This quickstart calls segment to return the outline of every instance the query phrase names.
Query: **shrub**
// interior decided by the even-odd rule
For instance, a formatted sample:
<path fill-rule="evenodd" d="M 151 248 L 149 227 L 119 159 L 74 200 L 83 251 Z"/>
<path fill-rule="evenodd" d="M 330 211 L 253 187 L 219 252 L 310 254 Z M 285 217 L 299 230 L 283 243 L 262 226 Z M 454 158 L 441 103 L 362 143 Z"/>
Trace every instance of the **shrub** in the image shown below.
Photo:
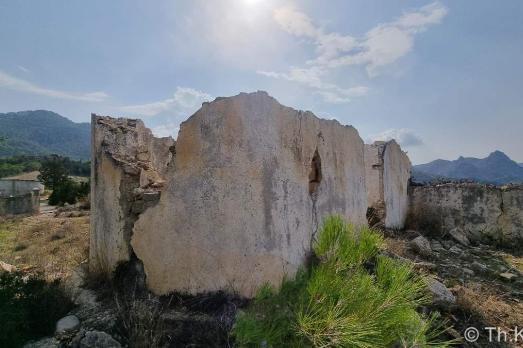
<path fill-rule="evenodd" d="M 419 314 L 415 309 L 428 302 L 424 279 L 414 274 L 411 265 L 378 255 L 383 240 L 380 234 L 367 227 L 358 227 L 345 223 L 338 215 L 325 219 L 313 247 L 317 261 L 307 270 L 300 270 L 293 280 L 284 280 L 278 292 L 268 285 L 262 286 L 250 307 L 239 314 L 232 333 L 238 345 L 245 347 L 265 346 L 270 347 L 387 347 L 397 344 L 406 347 L 448 346 L 451 342 L 438 343 L 434 341 L 442 332 L 435 315 L 429 317 Z"/>
<path fill-rule="evenodd" d="M 78 183 L 68 179 L 56 185 L 55 185 L 54 189 L 50 196 L 48 201 L 50 205 L 62 205 L 66 203 L 71 204 L 75 204 L 78 200 L 80 198 L 87 196 L 89 192 L 89 183 L 87 182 Z"/>
<path fill-rule="evenodd" d="M 30 340 L 45 336 L 53 333 L 56 321 L 68 313 L 72 307 L 72 303 L 61 287 L 59 280 L 49 283 L 39 276 L 31 276 L 25 280 L 21 273 L 0 273 L 0 317 L 2 321 L 0 328 L 0 347 L 18 347 Z"/>

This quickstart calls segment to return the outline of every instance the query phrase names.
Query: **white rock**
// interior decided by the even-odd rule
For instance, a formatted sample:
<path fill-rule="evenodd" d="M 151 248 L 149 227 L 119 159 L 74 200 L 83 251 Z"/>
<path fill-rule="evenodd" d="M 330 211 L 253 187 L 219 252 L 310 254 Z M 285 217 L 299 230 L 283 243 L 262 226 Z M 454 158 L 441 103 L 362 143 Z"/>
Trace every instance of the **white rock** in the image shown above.
<path fill-rule="evenodd" d="M 56 324 L 56 328 L 55 333 L 58 334 L 68 333 L 77 330 L 80 326 L 80 322 L 78 318 L 74 315 L 70 315 L 65 317 L 64 317 L 57 322 Z"/>

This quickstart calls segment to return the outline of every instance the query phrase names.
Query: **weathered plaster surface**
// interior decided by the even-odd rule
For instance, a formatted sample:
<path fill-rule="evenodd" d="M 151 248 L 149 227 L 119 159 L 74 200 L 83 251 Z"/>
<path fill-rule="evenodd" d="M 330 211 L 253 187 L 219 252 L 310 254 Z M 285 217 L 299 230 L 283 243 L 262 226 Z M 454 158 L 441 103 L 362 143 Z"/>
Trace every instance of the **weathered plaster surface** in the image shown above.
<path fill-rule="evenodd" d="M 450 183 L 437 185 L 415 186 L 410 188 L 410 202 L 409 225 L 414 228 L 427 229 L 431 232 L 444 235 L 454 228 L 460 229 L 473 241 L 501 244 L 507 247 L 516 247 L 523 242 L 523 186 L 515 186 L 499 187 L 470 183 Z"/>
<path fill-rule="evenodd" d="M 163 184 L 162 176 L 173 156 L 170 150 L 174 145 L 174 140 L 170 138 L 155 139 L 150 131 L 139 120 L 117 119 L 102 116 L 92 115 L 92 170 L 91 197 L 92 205 L 90 243 L 90 269 L 95 272 L 110 273 L 115 269 L 118 263 L 128 261 L 133 253 L 129 244 L 134 223 L 139 213 L 157 201 Z M 144 203 L 144 197 L 154 197 Z"/>
<path fill-rule="evenodd" d="M 404 227 L 408 211 L 409 202 L 408 195 L 408 187 L 411 174 L 411 163 L 406 153 L 402 151 L 399 145 L 395 141 L 391 141 L 386 144 L 384 152 L 383 179 L 383 185 L 385 205 L 385 228 L 401 229 Z"/>
<path fill-rule="evenodd" d="M 312 113 L 299 111 L 283 106 L 263 91 L 229 98 L 219 98 L 214 102 L 204 104 L 200 110 L 181 125 L 176 146 L 176 158 L 166 174 L 166 185 L 158 204 L 140 215 L 134 227 L 131 244 L 138 258 L 143 261 L 149 288 L 160 295 L 174 290 L 194 293 L 226 289 L 247 296 L 252 296 L 255 290 L 266 281 L 277 285 L 285 274 L 292 276 L 310 252 L 311 241 L 318 224 L 326 214 L 337 213 L 357 224 L 365 223 L 367 204 L 363 150 L 363 143 L 355 128 L 341 125 L 337 122 L 318 119 Z"/>
<path fill-rule="evenodd" d="M 408 187 L 411 169 L 411 163 L 406 153 L 402 151 L 399 145 L 394 141 L 384 142 L 380 141 L 372 144 L 365 145 L 365 155 L 366 181 L 368 201 L 369 207 L 376 218 L 380 220 L 384 227 L 394 229 L 403 229 L 408 211 Z"/>

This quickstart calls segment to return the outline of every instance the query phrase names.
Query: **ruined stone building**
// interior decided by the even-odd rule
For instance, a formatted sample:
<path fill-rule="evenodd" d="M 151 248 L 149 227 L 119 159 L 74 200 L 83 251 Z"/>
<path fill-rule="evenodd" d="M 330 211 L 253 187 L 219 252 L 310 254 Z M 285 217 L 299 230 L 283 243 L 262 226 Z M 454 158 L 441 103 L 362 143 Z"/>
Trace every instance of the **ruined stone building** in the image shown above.
<path fill-rule="evenodd" d="M 365 145 L 355 129 L 333 120 L 320 119 L 310 112 L 300 111 L 284 106 L 263 91 L 214 100 L 202 105 L 201 109 L 181 124 L 177 140 L 170 138 L 155 138 L 140 120 L 92 115 L 92 149 L 90 270 L 110 275 L 120 263 L 132 261 L 143 266 L 148 288 L 157 294 L 166 294 L 174 291 L 196 293 L 225 290 L 249 297 L 264 283 L 279 284 L 285 275 L 292 276 L 311 253 L 311 245 L 322 219 L 328 214 L 338 214 L 354 224 L 367 224 L 368 218 L 387 228 L 403 229 L 411 205 L 425 200 L 417 190 L 409 201 L 408 190 L 411 164 L 407 156 L 395 141 Z"/>
<path fill-rule="evenodd" d="M 43 189 L 43 185 L 39 182 L 35 180 L 5 179 L 0 179 L 0 216 L 37 213 L 39 211 L 40 199 L 40 194 Z"/>

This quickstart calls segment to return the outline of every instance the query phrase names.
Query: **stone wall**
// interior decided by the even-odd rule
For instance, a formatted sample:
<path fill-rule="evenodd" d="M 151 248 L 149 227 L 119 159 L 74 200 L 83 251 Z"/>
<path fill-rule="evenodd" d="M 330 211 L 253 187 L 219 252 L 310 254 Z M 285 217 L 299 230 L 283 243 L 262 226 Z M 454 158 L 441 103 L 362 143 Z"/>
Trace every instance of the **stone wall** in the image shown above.
<path fill-rule="evenodd" d="M 322 218 L 328 214 L 336 213 L 356 224 L 366 224 L 367 198 L 365 182 L 364 145 L 356 130 L 333 121 L 319 119 L 309 112 L 298 111 L 281 105 L 264 91 L 227 98 L 220 98 L 208 103 L 181 125 L 176 146 L 167 146 L 172 139 L 159 141 L 139 121 L 93 116 L 92 217 L 91 248 L 91 267 L 111 272 L 119 262 L 129 260 L 133 254 L 143 262 L 148 286 L 157 295 L 177 291 L 192 293 L 226 290 L 250 297 L 265 281 L 278 285 L 284 275 L 293 275 L 311 252 L 311 242 Z M 150 203 L 143 197 L 141 205 L 136 203 L 136 194 L 143 196 L 149 194 L 160 198 Z"/>
<path fill-rule="evenodd" d="M 409 227 L 440 235 L 445 235 L 454 230 L 459 233 L 463 233 L 472 241 L 501 245 L 508 248 L 515 248 L 520 247 L 523 240 L 523 186 L 508 186 L 500 187 L 470 183 L 450 183 L 437 185 L 415 186 L 410 188 L 410 200 Z"/>
<path fill-rule="evenodd" d="M 367 192 L 369 209 L 368 214 L 369 221 L 372 225 L 376 225 L 380 224 L 387 228 L 394 229 L 403 229 L 408 211 L 408 187 L 411 169 L 411 164 L 407 155 L 394 140 L 387 142 L 376 142 L 365 146 L 365 159 Z"/>
<path fill-rule="evenodd" d="M 4 196 L 0 196 L 0 216 L 4 216 L 22 214 L 31 214 L 39 212 L 39 197 L 39 190 L 35 190 L 31 192 L 19 195 Z"/>
<path fill-rule="evenodd" d="M 26 194 L 32 192 L 36 187 L 42 192 L 44 188 L 43 184 L 38 181 L 32 180 L 5 179 L 0 179 L 0 196 L 21 195 Z"/>
<path fill-rule="evenodd" d="M 94 272 L 111 274 L 120 262 L 129 261 L 133 255 L 130 243 L 133 225 L 140 213 L 157 202 L 164 182 L 162 176 L 173 156 L 174 140 L 170 138 L 155 138 L 140 120 L 120 119 L 92 115 L 92 131 L 91 196 L 90 269 Z"/>

